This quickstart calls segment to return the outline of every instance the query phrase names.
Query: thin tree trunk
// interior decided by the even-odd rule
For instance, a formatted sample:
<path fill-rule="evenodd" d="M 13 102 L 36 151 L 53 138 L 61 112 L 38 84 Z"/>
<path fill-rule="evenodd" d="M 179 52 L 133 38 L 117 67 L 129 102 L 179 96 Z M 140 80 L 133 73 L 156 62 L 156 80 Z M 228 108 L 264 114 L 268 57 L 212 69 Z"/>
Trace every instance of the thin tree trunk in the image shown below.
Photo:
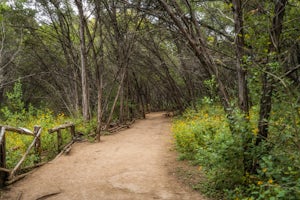
<path fill-rule="evenodd" d="M 79 14 L 80 30 L 80 49 L 81 69 L 81 73 L 82 93 L 82 111 L 84 120 L 87 121 L 90 119 L 89 110 L 89 96 L 88 92 L 87 73 L 87 65 L 86 67 L 87 59 L 87 55 L 85 37 L 85 33 L 84 16 L 82 4 L 82 0 L 75 0 L 76 5 L 78 9 Z"/>
<path fill-rule="evenodd" d="M 77 74 L 75 70 L 74 70 L 73 74 L 74 78 L 74 102 L 75 106 L 74 104 L 75 114 L 78 115 L 79 113 L 79 96 L 78 89 L 78 85 L 76 79 L 77 81 Z"/>
<path fill-rule="evenodd" d="M 98 26 L 99 24 L 99 40 L 100 38 L 99 45 L 99 49 L 98 53 L 95 44 L 95 35 L 93 35 L 92 34 L 89 28 L 88 22 L 85 19 L 84 23 L 87 34 L 89 41 L 89 48 L 91 48 L 93 57 L 93 61 L 95 65 L 96 72 L 96 76 L 97 98 L 97 122 L 96 137 L 96 141 L 100 142 L 102 119 L 103 112 L 102 105 L 103 83 L 104 60 L 103 41 L 103 22 L 101 18 L 101 9 L 98 4 L 97 6 L 96 4 L 96 22 L 92 30 L 93 34 L 97 33 Z"/>
<path fill-rule="evenodd" d="M 262 94 L 260 102 L 260 109 L 258 127 L 258 136 L 256 141 L 256 145 L 260 144 L 264 140 L 268 138 L 269 120 L 272 107 L 272 101 L 273 87 L 274 81 L 272 77 L 267 73 L 272 71 L 269 66 L 266 66 L 265 72 L 263 73 L 262 82 Z M 270 33 L 270 41 L 271 43 L 269 47 L 269 54 L 275 55 L 275 58 L 269 58 L 269 62 L 279 62 L 279 58 L 278 55 L 280 51 L 279 46 L 280 48 L 280 38 L 282 31 L 283 20 L 285 11 L 286 3 L 287 5 L 288 0 L 278 0 L 275 5 L 274 16 L 272 21 L 272 25 Z"/>
<path fill-rule="evenodd" d="M 102 104 L 103 86 L 103 80 L 104 62 L 103 45 L 103 41 L 102 28 L 100 24 L 100 35 L 101 41 L 100 39 L 101 44 L 100 45 L 100 49 L 101 53 L 100 54 L 101 58 L 100 61 L 100 65 L 97 65 L 97 104 L 97 122 L 96 139 L 99 143 L 100 141 L 101 132 L 102 124 L 102 111 L 103 113 Z"/>
<path fill-rule="evenodd" d="M 126 70 L 127 69 L 123 68 L 123 71 L 121 75 L 121 78 L 117 93 L 114 100 L 111 110 L 109 115 L 105 126 L 105 130 L 107 130 L 109 127 L 109 125 L 111 121 L 115 108 L 117 101 L 120 95 L 122 85 L 125 78 Z"/>
<path fill-rule="evenodd" d="M 129 79 L 128 70 L 127 72 L 126 87 L 126 95 L 125 102 L 126 102 L 124 110 L 125 110 L 125 114 L 126 118 L 125 120 L 129 120 L 130 119 L 129 106 L 130 99 L 128 98 L 130 98 L 130 94 L 129 81 L 130 77 Z"/>
<path fill-rule="evenodd" d="M 139 83 L 135 73 L 133 71 L 132 75 L 133 73 L 133 79 L 134 77 L 135 84 L 137 95 L 138 105 L 142 114 L 142 116 L 145 120 L 146 116 L 145 109 L 145 105 L 142 94 L 142 92 L 143 94 L 142 89 Z"/>
<path fill-rule="evenodd" d="M 101 75 L 101 79 L 100 77 L 98 81 L 97 98 L 97 126 L 96 135 L 96 139 L 99 143 L 101 135 L 102 119 L 102 90 L 103 86 L 102 73 Z"/>
<path fill-rule="evenodd" d="M 249 120 L 246 118 L 249 114 L 249 108 L 247 78 L 246 80 L 247 69 L 246 69 L 243 61 L 244 51 L 244 34 L 243 19 L 243 15 L 242 0 L 233 0 L 233 12 L 235 27 L 235 43 L 236 65 L 237 76 L 238 88 L 238 104 L 239 108 L 243 114 L 244 124 L 242 128 L 245 131 L 237 130 L 232 129 L 236 133 L 242 138 L 243 144 L 243 148 L 244 152 L 243 159 L 244 174 L 248 173 L 253 170 L 253 158 L 249 152 L 250 147 L 252 139 L 251 135 L 253 134 L 249 135 L 248 126 Z"/>
<path fill-rule="evenodd" d="M 101 30 L 100 31 L 101 42 L 100 47 L 101 55 L 100 66 L 97 66 L 97 87 L 97 128 L 96 135 L 97 135 L 96 139 L 99 143 L 100 139 L 102 122 L 102 103 L 103 85 L 103 78 L 104 62 L 103 47 L 102 28 L 100 27 Z"/>
<path fill-rule="evenodd" d="M 248 90 L 246 76 L 246 72 L 247 72 L 244 65 L 243 66 L 244 46 L 244 33 L 243 28 L 244 30 L 243 23 L 243 9 L 241 6 L 241 0 L 233 0 L 233 8 L 235 27 L 235 32 L 236 60 L 236 64 L 238 83 L 238 93 L 239 107 L 247 116 L 249 113 Z"/>
<path fill-rule="evenodd" d="M 194 89 L 192 86 L 193 86 L 193 81 L 191 76 L 189 72 L 188 74 L 188 67 L 183 57 L 183 55 L 179 42 L 175 40 L 175 45 L 176 43 L 177 50 L 179 57 L 180 64 L 183 70 L 183 74 L 182 72 L 183 77 L 186 87 L 188 99 L 188 104 L 193 106 L 194 110 L 197 110 L 195 102 Z M 174 36 L 173 36 L 174 38 L 176 37 Z"/>
<path fill-rule="evenodd" d="M 120 102 L 119 115 L 119 122 L 122 124 L 124 120 L 124 82 L 121 83 L 120 95 L 120 99 L 119 104 Z"/>

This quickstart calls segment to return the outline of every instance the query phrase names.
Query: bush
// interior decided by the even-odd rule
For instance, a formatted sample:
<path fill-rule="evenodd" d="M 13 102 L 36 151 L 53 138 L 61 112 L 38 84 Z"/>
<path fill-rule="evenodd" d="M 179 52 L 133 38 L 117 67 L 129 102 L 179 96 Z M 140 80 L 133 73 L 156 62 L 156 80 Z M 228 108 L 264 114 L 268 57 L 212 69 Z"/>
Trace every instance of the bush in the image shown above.
<path fill-rule="evenodd" d="M 237 110 L 232 110 L 233 118 L 229 120 L 221 107 L 208 103 L 198 106 L 198 112 L 189 109 L 180 117 L 174 120 L 172 128 L 177 149 L 180 153 L 182 158 L 189 159 L 200 166 L 206 174 L 207 179 L 206 184 L 202 184 L 202 189 L 210 195 L 221 194 L 226 199 L 299 199 L 300 195 L 300 152 L 297 146 L 297 142 L 300 136 L 296 134 L 296 128 L 292 124 L 293 121 L 299 123 L 299 119 L 290 120 L 288 114 L 285 115 L 273 113 L 268 139 L 259 145 L 255 145 L 255 139 L 258 132 L 257 126 L 258 110 L 256 106 L 252 108 L 247 122 Z M 246 165 L 256 166 L 256 171 L 245 171 Z"/>
<path fill-rule="evenodd" d="M 47 130 L 67 122 L 71 122 L 75 123 L 76 131 L 87 134 L 89 133 L 96 127 L 95 120 L 92 120 L 88 123 L 84 123 L 81 118 L 71 118 L 62 113 L 55 115 L 50 109 L 35 108 L 31 105 L 26 109 L 24 108 L 24 104 L 22 100 L 22 84 L 18 81 L 11 92 L 7 92 L 7 105 L 1 109 L 1 124 L 17 127 L 24 127 L 32 130 L 35 125 L 41 126 L 42 128 L 41 140 L 42 156 L 42 161 L 48 161 L 57 155 L 57 138 L 55 133 L 51 134 L 48 134 Z M 7 168 L 13 168 L 21 158 L 33 140 L 33 136 L 21 135 L 16 133 L 8 132 L 6 134 L 6 152 L 7 150 L 6 162 Z M 23 167 L 32 166 L 37 159 L 33 149 L 22 165 Z M 68 130 L 62 130 L 62 134 L 63 146 L 71 141 L 71 136 Z"/>

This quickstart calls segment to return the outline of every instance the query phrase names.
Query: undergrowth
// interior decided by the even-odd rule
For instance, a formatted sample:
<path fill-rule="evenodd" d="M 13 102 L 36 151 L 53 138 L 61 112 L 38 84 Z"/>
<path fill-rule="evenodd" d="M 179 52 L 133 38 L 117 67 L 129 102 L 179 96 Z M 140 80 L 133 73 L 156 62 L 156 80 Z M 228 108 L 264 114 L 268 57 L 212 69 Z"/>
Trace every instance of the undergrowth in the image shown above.
<path fill-rule="evenodd" d="M 283 115 L 280 111 L 280 104 L 275 108 L 271 119 L 268 139 L 259 145 L 255 145 L 255 141 L 258 131 L 257 127 L 258 115 L 258 108 L 253 106 L 248 117 L 249 123 L 244 124 L 237 111 L 233 111 L 235 119 L 230 126 L 229 121 L 222 107 L 212 103 L 203 103 L 198 106 L 198 111 L 189 108 L 181 117 L 174 119 L 172 129 L 174 134 L 176 147 L 180 154 L 180 159 L 186 159 L 191 160 L 201 168 L 207 177 L 207 182 L 200 183 L 194 188 L 199 188 L 208 195 L 224 199 L 275 199 L 280 199 L 295 200 L 300 198 L 300 155 L 299 146 L 300 136 L 297 131 L 300 123 L 299 117 L 295 117 L 294 113 L 286 111 Z M 252 162 L 257 168 L 254 172 L 245 172 L 245 158 L 251 158 Z M 244 139 L 247 134 L 248 148 L 245 152 L 245 143 Z M 292 113 L 294 120 L 291 120 Z"/>
<path fill-rule="evenodd" d="M 82 118 L 78 117 L 76 118 L 67 116 L 63 113 L 55 114 L 51 110 L 42 108 L 35 108 L 30 105 L 26 108 L 22 99 L 22 86 L 20 82 L 17 82 L 12 91 L 6 93 L 8 103 L 0 109 L 0 125 L 7 125 L 15 127 L 22 127 L 33 131 L 34 126 L 37 125 L 42 127 L 41 140 L 42 153 L 41 158 L 41 162 L 50 160 L 58 154 L 57 139 L 57 133 L 49 134 L 47 130 L 68 122 L 73 122 L 75 125 L 76 131 L 87 135 L 95 129 L 95 120 L 91 120 L 90 122 L 85 122 Z M 33 140 L 33 136 L 23 135 L 12 132 L 6 132 L 6 168 L 10 169 L 14 167 L 22 157 Z M 22 167 L 26 167 L 34 165 L 39 159 L 32 148 L 30 153 L 22 165 Z M 63 145 L 65 145 L 71 141 L 71 135 L 69 130 L 62 130 Z"/>

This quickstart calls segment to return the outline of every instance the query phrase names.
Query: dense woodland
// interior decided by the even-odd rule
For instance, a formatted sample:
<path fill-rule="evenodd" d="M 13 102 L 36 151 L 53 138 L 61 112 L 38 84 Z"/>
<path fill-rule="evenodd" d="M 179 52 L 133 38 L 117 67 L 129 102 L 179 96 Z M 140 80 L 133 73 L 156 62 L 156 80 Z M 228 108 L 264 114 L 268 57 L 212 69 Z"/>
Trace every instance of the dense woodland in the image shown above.
<path fill-rule="evenodd" d="M 107 129 L 112 122 L 122 124 L 135 118 L 144 117 L 147 112 L 167 110 L 183 115 L 174 125 L 176 144 L 184 159 L 190 159 L 203 168 L 207 175 L 208 185 L 201 190 L 213 196 L 220 195 L 230 199 L 300 199 L 300 193 L 300 45 L 300 2 L 296 0 L 156 0 L 14 0 L 2 0 L 0 4 L 0 89 L 1 121 L 10 123 L 12 117 L 16 124 L 29 112 L 34 115 L 46 109 L 55 115 L 63 113 L 74 118 L 81 118 L 86 122 L 93 121 L 93 128 L 99 139 L 101 130 Z"/>

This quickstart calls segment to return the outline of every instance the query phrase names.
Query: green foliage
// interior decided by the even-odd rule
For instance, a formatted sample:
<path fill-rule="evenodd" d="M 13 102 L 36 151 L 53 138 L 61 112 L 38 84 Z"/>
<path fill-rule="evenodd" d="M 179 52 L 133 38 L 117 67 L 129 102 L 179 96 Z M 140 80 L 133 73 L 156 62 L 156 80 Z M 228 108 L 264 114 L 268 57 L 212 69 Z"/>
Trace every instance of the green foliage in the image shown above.
<path fill-rule="evenodd" d="M 204 85 L 207 89 L 209 93 L 209 99 L 212 101 L 210 102 L 218 101 L 218 97 L 217 92 L 218 94 L 217 90 L 218 92 L 216 78 L 214 75 L 209 79 L 205 80 L 204 81 L 203 83 Z"/>
<path fill-rule="evenodd" d="M 233 110 L 231 120 L 226 116 L 222 108 L 211 103 L 207 104 L 203 104 L 198 107 L 198 112 L 189 109 L 180 117 L 173 121 L 172 130 L 174 134 L 176 147 L 180 153 L 180 157 L 184 159 L 189 159 L 200 166 L 206 174 L 207 179 L 204 183 L 200 183 L 198 187 L 208 194 L 215 196 L 220 193 L 226 199 L 298 199 L 300 195 L 300 153 L 297 144 L 299 140 L 299 135 L 295 136 L 296 128 L 299 124 L 299 117 L 293 120 L 290 119 L 295 117 L 294 112 L 285 107 L 286 113 L 283 115 L 274 113 L 271 120 L 270 133 L 269 139 L 256 146 L 255 141 L 258 131 L 257 127 L 258 115 L 258 110 L 256 106 L 251 109 L 249 117 L 245 117 L 237 110 Z M 255 171 L 245 171 L 248 166 L 256 167 Z M 281 104 L 276 104 L 274 110 L 278 110 L 283 109 Z M 296 121 L 297 125 L 294 127 L 292 121 Z"/>
<path fill-rule="evenodd" d="M 191 110 L 186 111 L 182 118 L 174 121 L 173 130 L 177 148 L 182 154 L 186 155 L 185 158 L 192 159 L 202 167 L 205 170 L 209 183 L 207 184 L 214 188 L 213 192 L 220 189 L 232 189 L 236 185 L 243 183 L 243 171 L 244 173 L 243 164 L 243 145 L 241 137 L 237 137 L 231 133 L 228 121 L 222 107 L 210 105 L 210 106 L 204 104 L 199 109 L 199 113 Z"/>
<path fill-rule="evenodd" d="M 82 118 L 71 118 L 66 116 L 62 113 L 55 115 L 50 109 L 34 108 L 31 104 L 26 110 L 22 98 L 22 83 L 19 81 L 14 84 L 13 90 L 6 93 L 7 99 L 7 105 L 1 109 L 1 115 L 2 117 L 1 124 L 4 124 L 16 127 L 24 127 L 33 130 L 34 125 L 38 125 L 42 127 L 41 141 L 42 155 L 42 161 L 48 161 L 57 155 L 57 138 L 56 133 L 49 134 L 47 130 L 67 122 L 71 121 L 75 123 L 76 131 L 86 135 L 93 131 L 96 126 L 96 119 L 92 120 L 88 123 L 83 122 Z M 7 168 L 13 168 L 21 158 L 33 140 L 32 136 L 18 134 L 11 132 L 6 132 L 6 145 L 7 155 L 6 160 Z M 22 165 L 24 167 L 33 165 L 38 159 L 38 158 L 33 149 Z M 69 130 L 61 130 L 63 145 L 65 145 L 72 140 Z"/>
<path fill-rule="evenodd" d="M 0 111 L 1 111 L 1 115 L 4 120 L 6 120 L 10 119 L 11 121 L 18 122 L 23 121 L 26 116 L 25 115 L 25 111 L 24 104 L 22 98 L 22 85 L 20 81 L 17 81 L 14 85 L 13 89 L 11 92 L 7 92 L 6 94 L 7 98 L 7 106 L 4 106 Z"/>

